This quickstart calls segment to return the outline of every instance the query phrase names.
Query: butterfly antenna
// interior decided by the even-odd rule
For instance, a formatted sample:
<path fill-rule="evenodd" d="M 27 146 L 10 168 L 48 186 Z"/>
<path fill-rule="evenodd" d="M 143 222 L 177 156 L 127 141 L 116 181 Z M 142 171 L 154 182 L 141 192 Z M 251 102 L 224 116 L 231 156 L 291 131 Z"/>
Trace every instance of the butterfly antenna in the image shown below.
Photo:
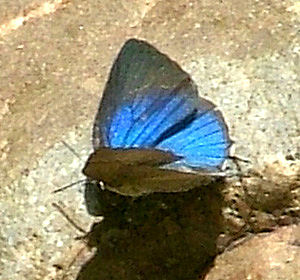
<path fill-rule="evenodd" d="M 82 179 L 82 180 L 77 181 L 65 186 L 53 191 L 53 193 L 57 193 L 65 190 L 73 186 L 81 183 L 86 182 L 86 179 Z M 62 141 L 63 145 L 68 149 L 79 159 L 81 159 L 80 155 L 68 144 L 63 140 Z"/>
<path fill-rule="evenodd" d="M 62 187 L 53 191 L 53 193 L 57 193 L 65 190 L 69 188 L 74 186 L 75 185 L 86 182 L 87 180 L 85 179 L 81 179 L 83 180 L 79 180 L 77 181 Z"/>

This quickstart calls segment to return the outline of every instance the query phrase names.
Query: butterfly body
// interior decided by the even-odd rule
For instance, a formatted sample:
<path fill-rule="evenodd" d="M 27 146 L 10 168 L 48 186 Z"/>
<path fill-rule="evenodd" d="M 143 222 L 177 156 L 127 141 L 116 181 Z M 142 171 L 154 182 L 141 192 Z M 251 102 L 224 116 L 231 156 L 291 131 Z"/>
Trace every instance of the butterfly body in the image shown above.
<path fill-rule="evenodd" d="M 176 192 L 207 184 L 215 179 L 211 176 L 207 173 L 219 171 L 228 155 L 231 142 L 228 135 L 228 130 L 221 113 L 215 109 L 215 104 L 198 96 L 197 88 L 187 73 L 182 70 L 178 65 L 146 42 L 131 39 L 124 44 L 112 68 L 94 124 L 93 143 L 95 152 L 90 155 L 83 172 L 88 177 L 98 181 L 103 181 L 107 188 L 125 195 L 138 195 L 154 192 Z"/>

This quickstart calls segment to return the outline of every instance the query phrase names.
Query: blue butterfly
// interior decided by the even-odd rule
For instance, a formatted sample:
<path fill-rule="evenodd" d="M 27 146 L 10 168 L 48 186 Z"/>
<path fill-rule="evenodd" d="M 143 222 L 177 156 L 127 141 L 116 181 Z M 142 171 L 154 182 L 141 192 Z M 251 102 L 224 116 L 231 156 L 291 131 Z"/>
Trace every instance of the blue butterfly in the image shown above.
<path fill-rule="evenodd" d="M 95 120 L 93 132 L 93 141 L 94 151 L 90 156 L 83 170 L 84 174 L 90 178 L 104 183 L 106 188 L 124 195 L 130 195 L 134 196 L 154 192 L 173 192 L 184 191 L 194 187 L 209 184 L 215 177 L 206 175 L 220 170 L 224 162 L 229 156 L 229 149 L 232 143 L 228 134 L 228 129 L 220 111 L 216 110 L 214 104 L 198 96 L 197 88 L 189 75 L 180 68 L 178 64 L 146 42 L 134 39 L 130 39 L 125 43 L 113 65 Z"/>

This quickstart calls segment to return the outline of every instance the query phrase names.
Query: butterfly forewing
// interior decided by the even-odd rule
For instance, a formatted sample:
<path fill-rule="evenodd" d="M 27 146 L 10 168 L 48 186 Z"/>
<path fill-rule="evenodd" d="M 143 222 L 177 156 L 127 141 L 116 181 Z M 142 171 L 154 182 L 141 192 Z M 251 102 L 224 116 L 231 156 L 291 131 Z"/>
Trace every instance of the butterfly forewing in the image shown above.
<path fill-rule="evenodd" d="M 171 129 L 174 125 L 178 124 L 188 116 L 195 112 L 195 101 L 187 95 L 182 93 L 184 89 L 176 90 L 151 89 L 151 92 L 144 94 L 137 94 L 135 100 L 138 106 L 134 106 L 129 103 L 122 104 L 123 106 L 119 108 L 110 124 L 111 125 L 108 136 L 109 140 L 109 146 L 114 148 L 143 147 L 154 147 L 162 140 L 164 133 Z M 185 92 L 188 92 L 188 87 Z"/>
<path fill-rule="evenodd" d="M 93 136 L 93 142 L 94 148 L 106 145 L 108 145 L 109 130 L 111 129 L 111 122 L 117 110 L 124 105 L 131 106 L 137 103 L 137 94 L 145 95 L 153 91 L 157 91 L 161 89 L 166 89 L 166 93 L 175 88 L 183 81 L 190 77 L 176 63 L 172 61 L 166 56 L 162 54 L 153 47 L 147 43 L 139 40 L 131 39 L 125 43 L 113 65 L 110 76 L 105 88 L 100 106 L 95 120 Z M 197 90 L 192 93 L 194 98 L 197 98 Z"/>

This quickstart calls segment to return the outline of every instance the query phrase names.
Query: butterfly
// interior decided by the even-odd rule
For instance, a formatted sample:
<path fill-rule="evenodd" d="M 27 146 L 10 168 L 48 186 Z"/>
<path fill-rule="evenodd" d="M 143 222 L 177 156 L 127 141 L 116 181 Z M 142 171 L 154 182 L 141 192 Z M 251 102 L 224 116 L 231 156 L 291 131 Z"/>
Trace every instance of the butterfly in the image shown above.
<path fill-rule="evenodd" d="M 123 195 L 137 196 L 154 192 L 175 192 L 184 191 L 211 183 L 216 177 L 210 175 L 220 171 L 225 161 L 229 156 L 229 150 L 232 143 L 229 137 L 228 128 L 220 111 L 218 111 L 213 103 L 199 96 L 196 86 L 189 75 L 181 69 L 179 65 L 147 42 L 135 39 L 130 39 L 122 47 L 112 67 L 95 120 L 93 130 L 93 143 L 94 151 L 89 157 L 82 172 L 89 178 L 103 183 L 107 189 Z"/>

